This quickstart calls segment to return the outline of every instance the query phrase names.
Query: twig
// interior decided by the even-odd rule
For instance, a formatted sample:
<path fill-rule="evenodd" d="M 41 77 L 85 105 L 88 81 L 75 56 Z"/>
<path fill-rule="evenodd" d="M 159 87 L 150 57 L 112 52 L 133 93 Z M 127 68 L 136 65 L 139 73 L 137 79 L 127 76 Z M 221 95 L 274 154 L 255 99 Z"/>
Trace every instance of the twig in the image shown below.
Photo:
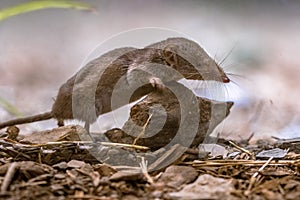
<path fill-rule="evenodd" d="M 32 158 L 30 156 L 24 153 L 18 151 L 14 149 L 3 147 L 1 148 L 0 146 L 0 150 L 1 150 L 6 153 L 10 156 L 14 157 L 15 159 L 20 156 L 24 157 L 24 158 L 28 159 Z"/>
<path fill-rule="evenodd" d="M 18 167 L 18 166 L 17 162 L 13 162 L 8 169 L 5 175 L 3 182 L 1 186 L 1 191 L 2 193 L 6 192 L 10 184 L 11 183 L 16 171 L 17 171 Z"/>
<path fill-rule="evenodd" d="M 43 180 L 41 181 L 32 182 L 22 183 L 18 185 L 15 185 L 16 188 L 21 188 L 28 187 L 29 185 L 29 187 L 41 185 L 46 185 L 47 183 L 48 182 Z"/>
<path fill-rule="evenodd" d="M 253 186 L 256 181 L 257 183 L 257 180 L 259 180 L 261 176 L 260 174 L 264 169 L 267 165 L 269 165 L 273 158 L 274 157 L 270 157 L 266 163 L 262 166 L 260 167 L 258 171 L 254 173 L 250 179 L 250 181 L 247 191 L 246 189 L 245 194 L 247 197 L 250 193 Z"/>
<path fill-rule="evenodd" d="M 251 159 L 255 160 L 255 155 L 251 152 L 247 150 L 242 147 L 238 146 L 238 145 L 231 141 L 229 141 L 230 144 L 239 150 L 246 153 L 247 154 L 251 157 Z"/>

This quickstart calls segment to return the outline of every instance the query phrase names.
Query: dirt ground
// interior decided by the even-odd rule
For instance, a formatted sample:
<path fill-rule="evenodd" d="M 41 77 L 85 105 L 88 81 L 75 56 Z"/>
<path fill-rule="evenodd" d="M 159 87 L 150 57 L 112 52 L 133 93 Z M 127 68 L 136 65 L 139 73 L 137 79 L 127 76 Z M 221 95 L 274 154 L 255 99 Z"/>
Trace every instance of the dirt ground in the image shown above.
<path fill-rule="evenodd" d="M 299 175 L 300 157 L 299 140 L 287 141 L 279 141 L 272 143 L 261 141 L 254 145 L 249 145 L 248 141 L 232 142 L 219 139 L 221 150 L 213 155 L 208 155 L 203 151 L 199 152 L 198 148 L 190 149 L 183 148 L 177 145 L 169 149 L 165 148 L 158 154 L 148 152 L 151 157 L 140 153 L 146 150 L 131 147 L 110 145 L 100 142 L 94 143 L 90 140 L 84 142 L 80 136 L 83 128 L 72 126 L 67 126 L 47 131 L 37 132 L 18 141 L 14 137 L 13 130 L 3 135 L 0 141 L 1 154 L 0 175 L 1 191 L 0 198 L 5 199 L 292 199 L 300 199 L 300 182 Z M 118 154 L 123 156 L 122 151 L 134 152 L 146 156 L 141 161 L 131 157 L 116 158 Z M 155 162 L 148 165 L 147 161 L 156 155 Z M 179 151 L 180 156 L 170 162 L 170 157 L 176 157 Z M 110 162 L 109 158 L 115 158 L 114 162 Z M 135 161 L 139 165 L 134 165 Z M 129 161 L 128 165 L 124 164 Z"/>

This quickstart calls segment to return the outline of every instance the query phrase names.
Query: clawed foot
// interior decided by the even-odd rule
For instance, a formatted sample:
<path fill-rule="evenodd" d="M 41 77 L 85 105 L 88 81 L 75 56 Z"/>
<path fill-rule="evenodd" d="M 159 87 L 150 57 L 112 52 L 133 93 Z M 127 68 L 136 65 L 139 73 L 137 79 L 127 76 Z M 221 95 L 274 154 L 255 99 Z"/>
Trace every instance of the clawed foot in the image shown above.
<path fill-rule="evenodd" d="M 160 90 L 162 90 L 166 87 L 165 86 L 161 79 L 160 78 L 152 77 L 149 81 L 153 88 Z"/>
<path fill-rule="evenodd" d="M 92 141 L 93 142 L 95 142 L 95 140 L 92 136 L 90 132 L 90 126 L 89 122 L 85 122 L 85 126 L 84 127 Z"/>

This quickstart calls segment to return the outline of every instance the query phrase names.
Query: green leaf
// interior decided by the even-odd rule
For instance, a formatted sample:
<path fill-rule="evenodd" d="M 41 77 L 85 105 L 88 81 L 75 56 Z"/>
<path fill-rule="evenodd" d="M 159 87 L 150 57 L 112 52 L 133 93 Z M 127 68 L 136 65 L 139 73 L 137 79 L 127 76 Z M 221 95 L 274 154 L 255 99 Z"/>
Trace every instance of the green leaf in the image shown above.
<path fill-rule="evenodd" d="M 21 117 L 22 115 L 22 113 L 18 111 L 18 109 L 10 103 L 4 99 L 5 98 L 0 97 L 0 106 L 1 106 L 10 113 L 14 116 L 17 117 Z"/>
<path fill-rule="evenodd" d="M 34 1 L 21 4 L 17 5 L 13 7 L 7 8 L 0 10 L 0 21 L 2 21 L 7 18 L 17 15 L 37 10 L 45 9 L 50 8 L 67 8 L 83 10 L 93 10 L 92 7 L 86 4 L 78 2 L 69 1 L 49 0 L 42 0 L 38 1 Z"/>

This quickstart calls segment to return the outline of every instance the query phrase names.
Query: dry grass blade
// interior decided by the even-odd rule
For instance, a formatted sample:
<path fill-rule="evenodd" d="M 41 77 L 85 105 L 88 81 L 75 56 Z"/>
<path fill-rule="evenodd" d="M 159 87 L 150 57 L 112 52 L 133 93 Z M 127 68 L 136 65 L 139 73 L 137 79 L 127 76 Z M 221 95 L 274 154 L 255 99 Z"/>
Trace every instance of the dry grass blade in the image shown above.
<path fill-rule="evenodd" d="M 146 122 L 143 127 L 142 132 L 134 139 L 133 144 L 134 145 L 135 145 L 139 138 L 143 136 L 145 133 L 146 128 L 149 123 L 152 116 L 152 114 L 150 115 L 149 116 Z"/>
<path fill-rule="evenodd" d="M 105 142 L 95 142 L 97 143 L 90 141 L 61 141 L 57 142 L 50 142 L 43 144 L 36 144 L 32 146 L 45 146 L 52 145 L 69 144 L 99 144 L 107 146 L 115 146 L 123 147 L 132 148 L 140 150 L 149 150 L 149 148 L 144 146 L 137 145 L 125 144 L 121 143 Z"/>
<path fill-rule="evenodd" d="M 210 160 L 202 161 L 196 160 L 192 162 L 187 162 L 183 164 L 191 165 L 194 167 L 211 167 L 230 166 L 236 166 L 240 165 L 247 166 L 261 166 L 265 164 L 265 161 L 261 160 Z M 269 164 L 269 166 L 286 166 L 286 165 L 299 167 L 300 165 L 300 159 L 298 160 L 281 160 L 271 161 Z"/>
<path fill-rule="evenodd" d="M 242 147 L 238 146 L 238 145 L 231 141 L 229 141 L 229 143 L 239 150 L 246 153 L 247 154 L 251 157 L 251 159 L 255 160 L 255 155 L 251 152 L 247 150 Z"/>
<path fill-rule="evenodd" d="M 141 167 L 142 172 L 146 178 L 149 184 L 150 183 L 152 186 L 154 183 L 153 178 L 149 175 L 148 170 L 147 164 L 148 165 L 147 159 L 146 161 L 144 157 L 142 157 L 141 160 L 140 165 L 140 169 Z"/>
<path fill-rule="evenodd" d="M 140 150 L 149 150 L 149 147 L 142 146 L 138 145 L 125 144 L 119 143 L 105 142 L 101 142 L 102 145 L 112 146 L 116 146 L 125 147 L 132 148 Z"/>

